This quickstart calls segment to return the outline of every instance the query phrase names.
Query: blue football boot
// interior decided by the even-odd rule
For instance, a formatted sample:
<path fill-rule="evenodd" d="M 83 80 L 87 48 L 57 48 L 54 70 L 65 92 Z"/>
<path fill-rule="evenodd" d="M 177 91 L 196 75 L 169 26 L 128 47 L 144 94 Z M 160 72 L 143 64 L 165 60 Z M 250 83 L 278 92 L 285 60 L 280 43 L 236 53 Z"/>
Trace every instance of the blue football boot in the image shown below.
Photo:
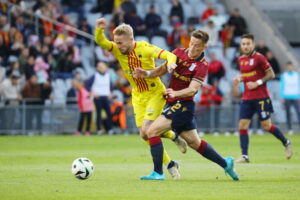
<path fill-rule="evenodd" d="M 226 164 L 227 162 L 227 167 L 225 169 L 225 174 L 228 174 L 233 180 L 238 181 L 239 179 L 238 175 L 234 170 L 234 161 L 232 157 L 227 157 L 226 159 L 225 157 Z"/>
<path fill-rule="evenodd" d="M 145 176 L 143 176 L 139 179 L 144 180 L 165 180 L 165 176 L 164 174 L 160 174 L 154 171 L 149 175 Z"/>

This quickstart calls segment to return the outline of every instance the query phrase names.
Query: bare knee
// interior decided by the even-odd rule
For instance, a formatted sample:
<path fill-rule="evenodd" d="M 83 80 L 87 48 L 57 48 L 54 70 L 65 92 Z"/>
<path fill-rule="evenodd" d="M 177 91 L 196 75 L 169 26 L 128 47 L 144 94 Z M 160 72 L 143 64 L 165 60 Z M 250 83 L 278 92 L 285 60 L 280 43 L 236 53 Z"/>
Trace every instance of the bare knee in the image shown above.
<path fill-rule="evenodd" d="M 268 123 L 264 124 L 266 123 L 263 124 L 262 122 L 261 126 L 265 131 L 269 131 L 271 128 L 271 124 Z"/>
<path fill-rule="evenodd" d="M 198 141 L 193 140 L 189 141 L 186 141 L 189 147 L 195 150 L 197 150 L 199 147 L 200 142 Z"/>
<path fill-rule="evenodd" d="M 146 141 L 148 140 L 148 135 L 147 137 L 146 130 L 144 128 L 140 128 L 140 129 L 139 133 L 141 138 Z"/>
<path fill-rule="evenodd" d="M 248 129 L 250 124 L 250 120 L 240 120 L 239 123 L 239 128 L 240 130 L 247 129 Z"/>
<path fill-rule="evenodd" d="M 159 131 L 151 126 L 150 126 L 146 132 L 147 137 L 149 138 L 153 137 L 158 136 L 160 135 Z"/>

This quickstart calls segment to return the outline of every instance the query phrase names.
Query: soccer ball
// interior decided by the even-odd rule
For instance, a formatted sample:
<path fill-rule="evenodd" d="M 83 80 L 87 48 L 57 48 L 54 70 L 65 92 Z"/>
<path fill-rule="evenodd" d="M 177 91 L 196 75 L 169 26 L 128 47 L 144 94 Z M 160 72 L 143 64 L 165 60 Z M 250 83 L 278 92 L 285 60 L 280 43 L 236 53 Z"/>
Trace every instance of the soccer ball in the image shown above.
<path fill-rule="evenodd" d="M 77 158 L 77 159 L 73 161 L 72 166 L 72 174 L 77 178 L 82 180 L 85 179 L 89 178 L 93 174 L 94 168 L 94 166 L 92 162 L 87 158 Z"/>

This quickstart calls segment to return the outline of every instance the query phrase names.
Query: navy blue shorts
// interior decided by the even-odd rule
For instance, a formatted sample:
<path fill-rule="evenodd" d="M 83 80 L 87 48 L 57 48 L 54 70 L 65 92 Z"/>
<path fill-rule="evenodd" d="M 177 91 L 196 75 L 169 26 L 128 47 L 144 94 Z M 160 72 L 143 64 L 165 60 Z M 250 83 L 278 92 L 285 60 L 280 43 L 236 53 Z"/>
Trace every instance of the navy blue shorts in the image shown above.
<path fill-rule="evenodd" d="M 257 111 L 259 118 L 260 121 L 269 119 L 271 115 L 272 112 L 273 114 L 273 109 L 272 102 L 270 98 L 264 98 L 266 99 L 248 100 L 242 100 L 240 104 L 240 119 L 252 119 L 253 116 Z"/>
<path fill-rule="evenodd" d="M 195 103 L 192 101 L 178 101 L 171 104 L 168 104 L 162 113 L 166 118 L 172 120 L 171 126 L 173 131 L 177 134 L 179 135 L 181 132 L 196 129 L 196 122 L 194 117 L 195 109 Z"/>

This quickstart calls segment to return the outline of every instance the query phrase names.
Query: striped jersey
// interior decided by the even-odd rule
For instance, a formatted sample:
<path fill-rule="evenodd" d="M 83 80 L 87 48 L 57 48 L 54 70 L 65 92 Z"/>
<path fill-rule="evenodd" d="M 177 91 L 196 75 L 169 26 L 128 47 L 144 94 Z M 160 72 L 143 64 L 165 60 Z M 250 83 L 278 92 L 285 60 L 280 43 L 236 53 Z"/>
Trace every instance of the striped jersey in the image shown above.
<path fill-rule="evenodd" d="M 142 68 L 146 70 L 151 70 L 155 68 L 155 58 L 167 60 L 168 64 L 172 63 L 176 63 L 176 56 L 170 52 L 169 52 L 158 47 L 150 44 L 144 41 L 136 41 L 135 44 L 134 50 L 128 54 L 122 54 L 119 50 L 116 43 L 108 40 L 105 36 L 104 29 L 96 28 L 95 35 L 95 40 L 98 45 L 105 49 L 110 51 L 116 57 L 119 62 L 126 77 L 132 87 L 134 91 L 140 92 L 149 91 L 156 88 L 159 85 L 163 85 L 159 77 L 135 78 L 133 76 L 133 72 L 135 68 Z"/>

